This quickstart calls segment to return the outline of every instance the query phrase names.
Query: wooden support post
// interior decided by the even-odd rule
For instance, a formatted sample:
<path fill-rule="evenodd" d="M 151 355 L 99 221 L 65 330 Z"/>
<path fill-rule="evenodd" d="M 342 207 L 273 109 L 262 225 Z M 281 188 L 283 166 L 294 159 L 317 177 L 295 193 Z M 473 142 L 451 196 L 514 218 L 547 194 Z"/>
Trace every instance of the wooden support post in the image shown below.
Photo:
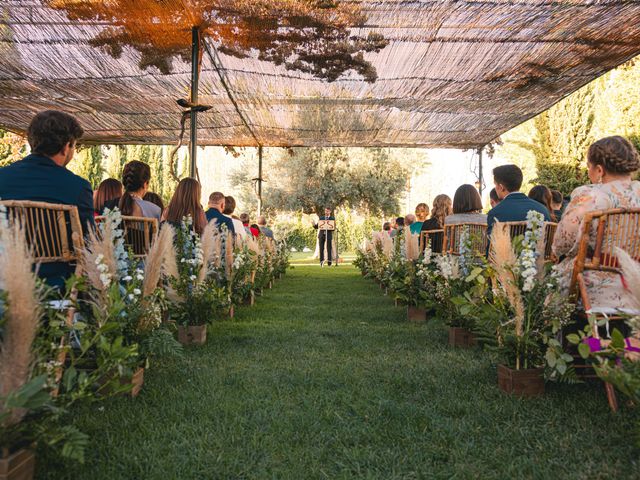
<path fill-rule="evenodd" d="M 191 95 L 190 100 L 193 105 L 198 105 L 198 99 L 200 51 L 200 33 L 198 27 L 192 27 L 192 60 L 191 83 Z M 190 114 L 190 142 L 189 146 L 190 150 L 189 176 L 196 179 L 197 171 L 197 112 L 192 110 Z"/>

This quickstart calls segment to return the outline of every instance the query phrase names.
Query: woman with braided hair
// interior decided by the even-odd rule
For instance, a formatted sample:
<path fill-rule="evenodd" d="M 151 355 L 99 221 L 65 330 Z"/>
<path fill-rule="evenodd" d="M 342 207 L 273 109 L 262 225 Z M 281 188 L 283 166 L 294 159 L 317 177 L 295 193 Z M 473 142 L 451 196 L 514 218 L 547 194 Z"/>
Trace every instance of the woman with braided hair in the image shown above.
<path fill-rule="evenodd" d="M 144 196 L 147 192 L 151 175 L 150 167 L 146 163 L 138 161 L 131 161 L 124 166 L 123 175 L 123 180 L 124 192 L 118 204 L 120 210 L 122 215 L 152 218 L 156 218 L 160 222 L 162 211 L 157 205 L 143 199 Z"/>
<path fill-rule="evenodd" d="M 640 208 L 640 182 L 632 180 L 633 174 L 640 169 L 640 156 L 632 144 L 625 138 L 618 136 L 602 138 L 590 146 L 587 155 L 588 176 L 593 184 L 579 187 L 573 191 L 570 202 L 562 216 L 554 238 L 553 251 L 561 260 L 557 267 L 561 277 L 561 287 L 568 289 L 572 271 L 579 244 L 583 218 L 588 212 L 617 208 Z M 623 308 L 632 306 L 630 300 L 626 298 L 625 290 L 618 275 L 612 275 L 605 272 L 587 271 L 585 275 L 585 283 L 593 305 L 615 306 Z M 594 227 L 590 233 L 590 245 L 595 245 L 596 231 Z"/>

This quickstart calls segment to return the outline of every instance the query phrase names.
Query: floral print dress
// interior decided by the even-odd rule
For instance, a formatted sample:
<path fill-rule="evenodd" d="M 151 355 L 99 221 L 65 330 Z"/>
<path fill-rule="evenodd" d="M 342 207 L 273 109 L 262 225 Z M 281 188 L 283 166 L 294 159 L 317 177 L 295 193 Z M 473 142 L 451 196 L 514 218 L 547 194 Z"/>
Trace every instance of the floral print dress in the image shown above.
<path fill-rule="evenodd" d="M 615 208 L 640 208 L 640 181 L 614 181 L 609 183 L 583 186 L 574 190 L 571 196 L 571 200 L 565 211 L 557 228 L 553 243 L 553 252 L 559 257 L 565 257 L 556 267 L 560 277 L 560 286 L 567 295 L 579 244 L 584 215 L 590 212 Z M 586 271 L 584 277 L 592 308 L 633 308 L 635 303 L 629 296 L 623 285 L 619 275 L 604 272 Z M 589 243 L 592 249 L 595 245 L 596 231 L 597 222 L 591 230 Z"/>

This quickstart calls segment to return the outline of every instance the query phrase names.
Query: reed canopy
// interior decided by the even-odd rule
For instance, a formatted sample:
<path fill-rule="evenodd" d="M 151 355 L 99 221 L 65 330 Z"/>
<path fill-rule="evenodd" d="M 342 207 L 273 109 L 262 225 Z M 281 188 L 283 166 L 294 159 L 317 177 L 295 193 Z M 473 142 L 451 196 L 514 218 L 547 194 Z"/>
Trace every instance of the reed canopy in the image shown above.
<path fill-rule="evenodd" d="M 475 147 L 484 145 L 612 68 L 640 54 L 640 2 L 628 0 L 342 0 L 3 0 L 0 4 L 0 127 L 23 133 L 32 115 L 44 109 L 62 109 L 77 116 L 85 129 L 86 142 L 164 144 L 175 143 L 180 127 L 180 111 L 176 99 L 189 97 L 191 73 L 191 28 L 197 27 L 202 39 L 199 102 L 213 107 L 198 117 L 198 138 L 201 145 L 258 146 L 328 146 Z"/>

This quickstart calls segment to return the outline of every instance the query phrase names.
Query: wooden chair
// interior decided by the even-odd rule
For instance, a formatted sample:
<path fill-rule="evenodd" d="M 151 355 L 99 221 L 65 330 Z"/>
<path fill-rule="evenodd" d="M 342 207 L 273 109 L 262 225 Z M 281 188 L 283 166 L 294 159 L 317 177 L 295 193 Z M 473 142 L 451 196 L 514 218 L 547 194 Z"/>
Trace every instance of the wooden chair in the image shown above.
<path fill-rule="evenodd" d="M 70 263 L 75 265 L 74 274 L 79 277 L 82 272 L 80 257 L 84 244 L 82 229 L 78 212 L 76 206 L 30 201 L 5 200 L 0 202 L 7 210 L 7 214 L 9 222 L 17 222 L 24 228 L 26 239 L 33 251 L 34 259 L 37 264 L 42 264 L 58 262 Z M 69 292 L 71 302 L 71 306 L 63 306 L 68 327 L 72 325 L 75 312 L 74 305 L 77 299 L 78 293 L 75 289 Z M 58 361 L 63 365 L 66 358 L 66 351 L 62 348 Z M 61 367 L 56 373 L 56 385 L 61 380 L 63 371 Z M 61 338 L 61 348 L 66 340 Z M 53 393 L 57 394 L 57 387 Z"/>
<path fill-rule="evenodd" d="M 420 233 L 419 244 L 420 252 L 424 251 L 427 245 L 430 241 L 433 253 L 441 253 L 442 251 L 444 236 L 444 229 L 435 229 L 437 230 L 421 231 Z"/>
<path fill-rule="evenodd" d="M 614 275 L 621 275 L 620 266 L 616 257 L 615 248 L 619 248 L 626 251 L 635 261 L 640 261 L 640 208 L 626 209 L 621 208 L 591 212 L 585 215 L 579 239 L 579 245 L 570 282 L 570 297 L 574 300 L 580 299 L 586 314 L 593 314 L 596 318 L 605 316 L 610 320 L 621 320 L 620 313 L 615 305 L 593 305 L 588 293 L 584 278 L 585 272 L 590 271 L 608 272 Z M 612 384 L 605 383 L 609 405 L 613 411 L 617 411 L 617 400 Z M 592 325 L 593 335 L 599 339 L 599 333 L 596 325 Z M 591 233 L 595 233 L 595 241 L 591 242 Z M 589 366 L 581 366 L 582 370 Z"/>
<path fill-rule="evenodd" d="M 122 216 L 122 227 L 124 232 L 125 246 L 131 250 L 136 258 L 144 257 L 148 252 L 151 245 L 158 231 L 158 219 L 152 218 L 129 216 Z M 97 223 L 103 222 L 105 217 L 101 216 L 95 218 Z"/>
<path fill-rule="evenodd" d="M 551 262 L 555 263 L 555 256 L 553 255 L 552 248 L 553 241 L 557 227 L 557 223 L 551 222 L 545 222 L 544 235 L 544 258 L 546 262 Z M 520 235 L 524 235 L 526 231 L 527 221 L 520 221 L 518 222 L 504 222 L 503 225 L 507 225 L 509 227 L 510 235 L 512 239 Z"/>
<path fill-rule="evenodd" d="M 444 225 L 443 253 L 456 255 L 460 255 L 459 246 L 463 231 L 466 229 L 471 239 L 471 248 L 477 256 L 483 256 L 486 254 L 488 242 L 487 231 L 487 223 L 464 223 L 460 224 L 454 224 Z"/>

